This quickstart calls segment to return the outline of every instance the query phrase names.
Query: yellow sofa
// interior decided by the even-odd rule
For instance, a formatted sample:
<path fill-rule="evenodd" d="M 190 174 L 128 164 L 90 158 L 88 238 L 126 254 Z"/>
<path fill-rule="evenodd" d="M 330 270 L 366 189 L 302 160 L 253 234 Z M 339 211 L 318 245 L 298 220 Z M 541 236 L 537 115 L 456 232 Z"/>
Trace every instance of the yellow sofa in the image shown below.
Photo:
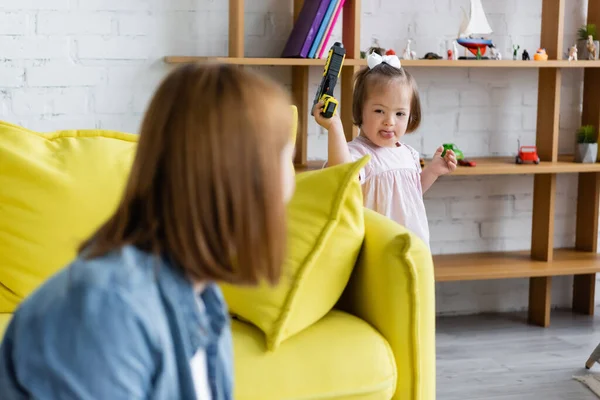
<path fill-rule="evenodd" d="M 240 400 L 301 399 L 382 399 L 427 400 L 435 398 L 435 339 L 434 282 L 432 258 L 425 245 L 403 227 L 369 210 L 364 210 L 365 235 L 362 247 L 350 280 L 337 306 L 314 324 L 286 340 L 273 352 L 266 351 L 264 334 L 254 326 L 236 319 L 232 320 L 235 360 L 235 398 Z M 11 315 L 0 310 L 0 339 Z M 68 227 L 56 225 L 57 234 L 69 236 Z M 0 250 L 0 267 L 7 263 Z M 114 175 L 102 181 L 111 183 Z M 114 165 L 114 160 L 107 160 L 107 164 Z M 0 195 L 0 208 L 4 199 Z M 129 140 L 126 135 L 119 140 Z"/>

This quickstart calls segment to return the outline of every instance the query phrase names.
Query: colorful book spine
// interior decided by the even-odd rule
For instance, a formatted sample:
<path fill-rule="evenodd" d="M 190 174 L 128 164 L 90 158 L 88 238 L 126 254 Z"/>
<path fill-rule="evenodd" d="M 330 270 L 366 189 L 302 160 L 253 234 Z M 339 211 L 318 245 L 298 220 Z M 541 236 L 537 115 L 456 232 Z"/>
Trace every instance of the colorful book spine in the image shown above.
<path fill-rule="evenodd" d="M 329 27 L 325 36 L 324 40 L 322 41 L 318 50 L 318 58 L 323 58 L 324 53 L 327 48 L 327 44 L 329 41 L 331 34 L 345 3 L 346 0 L 341 0 L 335 12 L 332 22 Z"/>
<path fill-rule="evenodd" d="M 316 36 L 310 49 L 308 56 L 308 58 L 315 58 L 316 53 L 319 45 L 323 39 L 326 30 L 332 18 L 337 5 L 338 5 L 340 0 L 332 0 L 330 3 L 326 13 L 320 26 Z"/>
<path fill-rule="evenodd" d="M 298 57 L 306 58 L 317 34 L 330 3 L 336 0 L 306 0 L 295 23 L 281 56 L 291 58 Z"/>

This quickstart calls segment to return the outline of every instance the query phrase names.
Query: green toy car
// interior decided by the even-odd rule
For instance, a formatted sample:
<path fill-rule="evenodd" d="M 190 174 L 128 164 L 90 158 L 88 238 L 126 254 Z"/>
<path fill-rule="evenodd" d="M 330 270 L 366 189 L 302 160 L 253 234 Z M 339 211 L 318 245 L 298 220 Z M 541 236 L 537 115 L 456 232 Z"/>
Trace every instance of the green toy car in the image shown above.
<path fill-rule="evenodd" d="M 447 144 L 443 144 L 443 149 L 444 149 L 441 155 L 443 158 L 445 155 L 447 150 L 452 150 L 455 154 L 457 160 L 461 160 L 465 158 L 463 153 L 455 144 L 451 143 L 445 143 Z"/>

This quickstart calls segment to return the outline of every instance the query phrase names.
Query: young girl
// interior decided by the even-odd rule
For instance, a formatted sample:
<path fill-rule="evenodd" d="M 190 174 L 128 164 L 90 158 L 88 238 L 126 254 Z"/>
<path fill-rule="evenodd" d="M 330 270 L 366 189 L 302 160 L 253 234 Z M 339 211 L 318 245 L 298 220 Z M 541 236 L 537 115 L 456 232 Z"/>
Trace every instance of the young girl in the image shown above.
<path fill-rule="evenodd" d="M 76 260 L 41 286 L 19 306 L 7 330 L 0 349 L 0 397 L 8 399 L 44 398 L 49 399 L 233 399 L 232 343 L 227 309 L 217 282 L 256 285 L 261 279 L 278 282 L 285 248 L 285 202 L 292 196 L 293 184 L 290 98 L 278 85 L 236 67 L 187 65 L 172 72 L 159 87 L 143 120 L 137 153 L 121 203 L 110 219 L 83 245 Z"/>
<path fill-rule="evenodd" d="M 399 141 L 403 135 L 415 131 L 419 126 L 421 119 L 420 101 L 415 80 L 407 71 L 403 69 L 397 56 L 383 56 L 372 52 L 367 58 L 368 68 L 361 70 L 355 78 L 353 101 L 353 121 L 360 129 L 360 134 L 350 143 L 346 142 L 341 121 L 337 115 L 329 119 L 321 117 L 322 103 L 315 105 L 313 112 L 317 123 L 328 130 L 328 165 L 331 166 L 355 160 L 369 154 L 372 158 L 360 175 L 363 190 L 365 206 L 378 212 L 394 220 L 403 225 L 429 244 L 429 231 L 423 196 L 439 176 L 450 173 L 456 169 L 456 158 L 453 152 L 449 151 L 442 157 L 442 147 L 438 148 L 431 162 L 425 169 L 421 170 L 419 154 L 411 147 Z"/>

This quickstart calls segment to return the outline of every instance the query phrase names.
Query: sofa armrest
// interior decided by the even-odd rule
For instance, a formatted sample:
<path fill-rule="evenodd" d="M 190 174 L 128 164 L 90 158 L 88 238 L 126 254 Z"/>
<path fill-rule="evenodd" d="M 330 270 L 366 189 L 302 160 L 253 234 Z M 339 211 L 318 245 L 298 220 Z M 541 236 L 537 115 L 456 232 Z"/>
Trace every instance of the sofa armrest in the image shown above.
<path fill-rule="evenodd" d="M 429 249 L 422 241 L 398 224 L 370 210 L 365 209 L 365 241 L 352 277 L 340 303 L 340 307 L 374 326 L 386 339 L 392 348 L 398 372 L 396 392 L 393 398 L 407 400 L 424 400 L 435 399 L 436 391 L 435 346 L 435 293 L 433 261 Z"/>

